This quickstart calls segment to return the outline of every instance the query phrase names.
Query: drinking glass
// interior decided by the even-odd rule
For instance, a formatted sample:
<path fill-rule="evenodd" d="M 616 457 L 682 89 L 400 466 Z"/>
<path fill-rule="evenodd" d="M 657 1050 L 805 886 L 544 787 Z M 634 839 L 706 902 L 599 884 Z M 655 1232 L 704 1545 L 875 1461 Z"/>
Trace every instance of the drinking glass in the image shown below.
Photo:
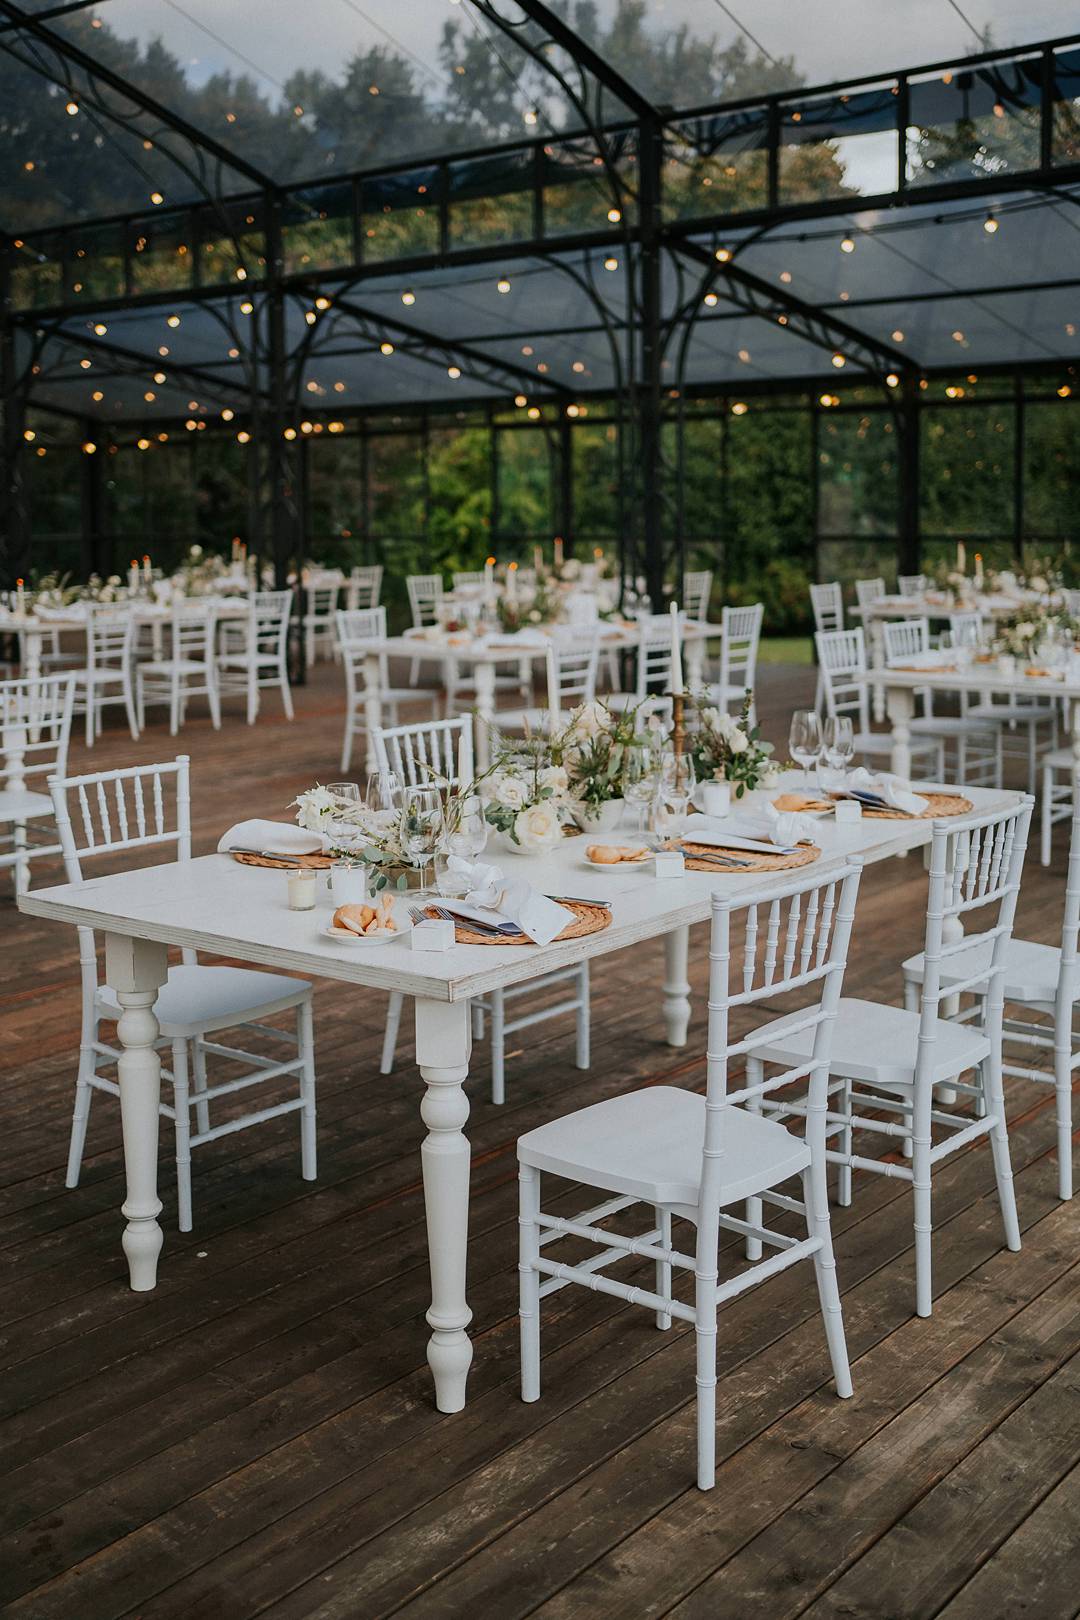
<path fill-rule="evenodd" d="M 402 784 L 397 773 L 392 770 L 375 770 L 368 773 L 364 802 L 368 811 L 376 813 L 383 812 L 392 812 L 400 814 L 402 807 Z"/>
<path fill-rule="evenodd" d="M 446 840 L 448 852 L 473 860 L 483 851 L 487 841 L 488 825 L 484 817 L 482 801 L 476 795 L 464 801 L 458 813 L 456 823 Z"/>
<path fill-rule="evenodd" d="M 798 710 L 793 713 L 789 735 L 789 749 L 792 756 L 803 768 L 803 791 L 808 794 L 810 790 L 810 767 L 818 761 L 821 749 L 821 729 L 816 711 Z"/>
<path fill-rule="evenodd" d="M 695 786 L 695 775 L 692 757 L 688 754 L 668 749 L 662 753 L 660 764 L 659 797 L 673 830 L 681 830 Z"/>
<path fill-rule="evenodd" d="M 655 746 L 648 743 L 636 743 L 628 749 L 625 756 L 623 775 L 623 795 L 626 801 L 636 808 L 636 831 L 640 836 L 644 831 L 646 811 L 656 797 L 660 776 L 661 763 L 659 753 Z"/>
<path fill-rule="evenodd" d="M 340 813 L 332 813 L 328 823 L 328 831 L 335 844 L 344 847 L 355 841 L 358 835 L 358 829 L 352 817 L 359 808 L 361 802 L 359 785 L 355 782 L 327 783 L 327 791 L 333 795 L 340 809 Z"/>
<path fill-rule="evenodd" d="M 822 757 L 832 776 L 830 785 L 843 789 L 846 784 L 847 772 L 854 754 L 854 736 L 852 720 L 849 716 L 827 717 L 823 729 Z"/>
<path fill-rule="evenodd" d="M 444 837 L 444 819 L 441 793 L 437 788 L 429 786 L 409 786 L 404 789 L 401 824 L 403 849 L 420 868 L 421 885 L 417 893 L 422 896 L 426 893 L 425 873 L 428 863 L 432 860 Z"/>

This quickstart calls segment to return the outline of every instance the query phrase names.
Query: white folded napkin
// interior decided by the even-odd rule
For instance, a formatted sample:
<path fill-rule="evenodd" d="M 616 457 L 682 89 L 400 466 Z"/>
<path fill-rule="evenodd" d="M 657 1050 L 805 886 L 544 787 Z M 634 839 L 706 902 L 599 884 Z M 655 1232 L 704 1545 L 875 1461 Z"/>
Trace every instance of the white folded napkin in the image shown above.
<path fill-rule="evenodd" d="M 534 626 L 526 626 L 515 631 L 493 632 L 490 639 L 493 644 L 501 644 L 507 642 L 511 642 L 518 645 L 533 646 L 546 646 L 550 638 L 546 635 L 544 631 Z"/>
<path fill-rule="evenodd" d="M 574 913 L 538 892 L 524 879 L 507 879 L 500 867 L 480 862 L 472 863 L 460 856 L 450 855 L 447 870 L 467 886 L 464 907 L 452 900 L 441 902 L 445 909 L 467 916 L 470 908 L 478 920 L 499 923 L 512 921 L 534 942 L 542 945 L 551 942 L 574 918 Z"/>
<path fill-rule="evenodd" d="M 799 813 L 779 812 L 770 804 L 765 805 L 763 816 L 740 815 L 734 818 L 713 818 L 703 815 L 694 816 L 687 825 L 686 836 L 694 842 L 767 853 L 792 853 L 799 843 L 813 842 L 814 824 L 810 817 Z"/>
<path fill-rule="evenodd" d="M 891 773 L 885 772 L 873 774 L 864 767 L 857 767 L 848 777 L 848 791 L 854 794 L 871 794 L 881 799 L 886 806 L 916 816 L 920 815 L 927 809 L 928 800 L 912 791 L 910 782 Z"/>
<path fill-rule="evenodd" d="M 294 824 L 260 819 L 250 819 L 234 825 L 222 836 L 217 847 L 219 852 L 226 852 L 232 848 L 257 851 L 280 856 L 284 858 L 320 852 L 329 846 L 325 835 L 304 829 Z"/>

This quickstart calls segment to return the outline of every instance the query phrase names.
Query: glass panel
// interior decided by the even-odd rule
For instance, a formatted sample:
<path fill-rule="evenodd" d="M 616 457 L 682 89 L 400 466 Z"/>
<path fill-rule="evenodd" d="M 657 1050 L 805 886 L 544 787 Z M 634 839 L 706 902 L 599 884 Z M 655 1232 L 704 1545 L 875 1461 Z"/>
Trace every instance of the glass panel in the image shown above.
<path fill-rule="evenodd" d="M 892 536 L 897 532 L 899 496 L 897 441 L 894 423 L 886 412 L 821 414 L 818 422 L 818 530 L 822 536 Z"/>
<path fill-rule="evenodd" d="M 206 433 L 197 435 L 198 441 L 192 450 L 194 461 L 194 499 L 198 542 L 211 552 L 224 552 L 228 546 L 228 539 L 234 535 L 249 541 L 248 524 L 249 514 L 248 497 L 249 457 L 251 450 L 239 444 L 235 438 Z"/>
<path fill-rule="evenodd" d="M 1076 499 L 1075 470 L 1080 461 L 1080 411 L 1074 403 L 1027 404 L 1024 415 L 1024 537 L 1053 541 L 1080 541 L 1080 506 Z"/>
<path fill-rule="evenodd" d="M 618 471 L 618 428 L 613 422 L 574 426 L 571 436 L 573 488 L 574 534 L 579 544 L 579 556 L 583 545 L 615 540 L 619 532 Z"/>
<path fill-rule="evenodd" d="M 535 149 L 528 149 L 488 158 L 468 160 L 451 164 L 448 170 L 449 228 L 451 245 L 455 247 L 475 246 L 505 240 L 527 240 L 535 235 L 534 205 Z"/>
<path fill-rule="evenodd" d="M 620 221 L 609 216 L 618 206 L 610 172 L 597 154 L 594 143 L 588 139 L 543 145 L 541 160 L 545 237 L 607 229 Z M 613 165 L 623 184 L 622 207 L 629 223 L 637 216 L 631 193 L 636 192 L 636 138 L 631 131 L 608 139 Z"/>
<path fill-rule="evenodd" d="M 86 459 L 76 446 L 50 446 L 46 455 L 23 458 L 23 467 L 31 524 L 30 530 L 32 538 L 31 569 L 36 576 L 52 572 L 80 577 L 82 558 L 81 521 L 82 462 Z"/>
<path fill-rule="evenodd" d="M 380 539 L 394 537 L 413 545 L 421 546 L 424 527 L 424 457 L 423 438 L 418 434 L 371 435 L 367 444 L 367 456 L 370 526 L 372 535 Z"/>
<path fill-rule="evenodd" d="M 261 201 L 253 200 L 206 210 L 199 215 L 197 228 L 200 236 L 199 278 L 203 285 L 215 285 L 235 279 L 237 270 L 243 268 L 249 275 L 256 276 L 265 265 L 265 240 L 263 228 L 263 206 Z"/>
<path fill-rule="evenodd" d="M 526 561 L 527 544 L 550 537 L 554 529 L 552 477 L 553 470 L 547 435 L 543 430 L 518 429 L 502 431 L 497 438 L 498 526 L 495 539 L 521 561 Z"/>
<path fill-rule="evenodd" d="M 363 530 L 362 448 L 358 437 L 354 431 L 309 439 L 307 449 L 308 532 L 310 556 L 327 566 L 350 567 L 364 557 Z"/>
<path fill-rule="evenodd" d="M 190 215 L 173 215 L 160 219 L 148 217 L 131 222 L 129 241 L 132 287 L 134 293 L 188 288 L 193 284 L 195 256 L 193 251 Z"/>
<path fill-rule="evenodd" d="M 865 195 L 895 190 L 898 178 L 897 90 L 893 85 L 856 94 L 834 96 L 782 107 L 779 166 L 779 193 L 781 202 L 790 204 L 855 193 Z"/>
<path fill-rule="evenodd" d="M 431 166 L 374 178 L 363 182 L 361 193 L 361 254 L 369 262 L 432 253 L 438 250 L 440 238 L 438 198 L 439 170 Z"/>
<path fill-rule="evenodd" d="M 102 225 L 89 228 L 78 228 L 69 234 L 68 285 L 73 296 L 89 300 L 104 297 L 119 297 L 125 293 L 124 229 L 119 225 Z"/>
<path fill-rule="evenodd" d="M 664 216 L 670 219 L 693 218 L 717 212 L 728 212 L 765 207 L 768 194 L 768 118 L 764 108 L 754 108 L 729 114 L 695 118 L 670 125 L 665 133 L 663 195 Z"/>
<path fill-rule="evenodd" d="M 58 304 L 63 300 L 63 266 L 64 238 L 58 235 L 36 237 L 29 245 L 17 238 L 6 256 L 11 299 L 14 309 L 28 309 Z"/>
<path fill-rule="evenodd" d="M 1034 56 L 973 70 L 960 68 L 910 85 L 910 114 L 907 135 L 907 175 L 909 184 L 917 186 L 954 180 L 985 179 L 1039 166 L 1041 58 Z"/>
<path fill-rule="evenodd" d="M 896 543 L 891 537 L 875 540 L 848 539 L 838 540 L 821 540 L 818 549 L 818 578 L 823 581 L 838 580 L 844 588 L 845 597 L 850 603 L 855 604 L 855 581 L 862 578 L 884 578 L 887 589 L 895 588 L 897 573 Z"/>
<path fill-rule="evenodd" d="M 441 427 L 431 432 L 429 443 L 429 476 L 428 545 L 420 548 L 429 558 L 429 568 L 479 568 L 490 549 L 491 500 L 490 459 L 490 435 L 487 427 Z"/>
<path fill-rule="evenodd" d="M 350 266 L 355 258 L 353 210 L 354 196 L 352 183 L 336 183 L 332 185 L 307 188 L 287 194 L 282 207 L 282 239 L 285 268 L 287 272 Z"/>
<path fill-rule="evenodd" d="M 727 484 L 723 528 L 725 544 L 725 603 L 765 603 L 765 626 L 772 634 L 805 629 L 808 615 L 808 586 L 814 567 L 811 481 L 807 475 L 811 464 L 810 413 L 775 413 L 765 410 L 725 419 Z"/>
<path fill-rule="evenodd" d="M 924 537 L 987 538 L 1012 535 L 1014 523 L 1014 408 L 1008 404 L 972 405 L 957 404 L 950 408 L 927 408 L 922 415 L 921 464 L 921 526 Z"/>
<path fill-rule="evenodd" d="M 1073 48 L 1057 52 L 1053 59 L 1053 78 L 1051 90 L 1052 108 L 1052 161 L 1056 163 L 1074 163 L 1080 160 L 1080 49 Z"/>

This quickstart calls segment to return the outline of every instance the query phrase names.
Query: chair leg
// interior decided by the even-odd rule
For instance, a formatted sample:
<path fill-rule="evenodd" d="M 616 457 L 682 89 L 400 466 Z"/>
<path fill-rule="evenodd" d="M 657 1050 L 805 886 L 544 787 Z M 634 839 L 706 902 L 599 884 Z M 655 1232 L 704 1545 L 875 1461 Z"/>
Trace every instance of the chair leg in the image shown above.
<path fill-rule="evenodd" d="M 279 682 L 281 690 L 283 706 L 286 716 L 291 722 L 294 718 L 294 708 L 289 683 L 287 670 L 283 664 L 279 671 Z"/>
<path fill-rule="evenodd" d="M 170 686 L 170 736 L 177 736 L 180 724 L 181 697 L 180 692 L 180 676 L 178 671 L 174 671 Z"/>
<path fill-rule="evenodd" d="M 713 1274 L 704 1276 L 699 1273 L 696 1279 L 696 1370 L 697 1484 L 699 1489 L 708 1490 L 715 1486 L 716 1366 L 716 1263 L 713 1259 Z"/>
<path fill-rule="evenodd" d="M 95 1057 L 92 1047 L 84 1044 L 80 1050 L 80 1057 L 76 1088 L 65 1185 L 69 1188 L 78 1186 L 93 1092 L 88 1076 L 93 1072 Z"/>
<path fill-rule="evenodd" d="M 760 1198 L 748 1198 L 745 1202 L 744 1216 L 748 1225 L 760 1226 L 762 1219 L 762 1202 Z M 761 1083 L 763 1076 L 763 1065 L 759 1058 L 748 1055 L 746 1069 L 747 1086 L 755 1086 Z M 756 1261 L 762 1258 L 763 1253 L 762 1240 L 756 1237 L 747 1236 L 745 1242 L 745 1256 L 748 1261 Z M 761 1097 L 755 1094 L 747 1098 L 746 1106 L 748 1112 L 761 1114 Z"/>
<path fill-rule="evenodd" d="M 1054 1048 L 1059 1197 L 1063 1202 L 1073 1197 L 1072 1148 L 1072 1125 L 1071 1006 L 1063 1018 L 1059 1015 L 1055 1022 L 1055 1050 Z"/>
<path fill-rule="evenodd" d="M 131 683 L 129 679 L 125 679 L 123 686 L 123 700 L 132 740 L 138 740 L 140 733 L 135 707 Z"/>
<path fill-rule="evenodd" d="M 395 1049 L 403 1009 L 404 997 L 401 992 L 391 992 L 388 1003 L 386 1022 L 380 1062 L 380 1073 L 389 1074 L 393 1071 Z"/>
<path fill-rule="evenodd" d="M 932 1278 L 931 1267 L 932 1245 L 932 1209 L 929 1125 L 924 1138 L 921 1134 L 921 1126 L 915 1125 L 912 1140 L 912 1159 L 913 1181 L 916 1296 L 916 1313 L 922 1317 L 930 1317 L 932 1310 Z"/>
<path fill-rule="evenodd" d="M 578 1006 L 576 1016 L 576 1041 L 575 1064 L 579 1070 L 588 1070 L 591 1062 L 590 1037 L 590 996 L 589 963 L 583 963 L 578 971 L 577 980 Z"/>
<path fill-rule="evenodd" d="M 316 1121 L 316 1082 L 313 1009 L 310 996 L 297 1009 L 297 1032 L 300 1052 L 303 1062 L 300 1084 L 300 1092 L 303 1102 L 301 1122 L 302 1179 L 313 1182 L 317 1177 Z"/>
<path fill-rule="evenodd" d="M 823 1163 L 818 1171 L 813 1167 L 802 1176 L 808 1234 L 820 1240 L 821 1246 L 813 1255 L 815 1274 L 830 1360 L 838 1396 L 843 1399 L 850 1398 L 853 1392 L 843 1321 L 842 1308 L 832 1243 L 825 1170 Z"/>
<path fill-rule="evenodd" d="M 177 1038 L 172 1041 L 173 1095 L 174 1102 L 178 1208 L 178 1227 L 181 1232 L 190 1232 L 192 1227 L 190 1124 L 188 1069 L 188 1048 L 186 1038 Z"/>
<path fill-rule="evenodd" d="M 1050 765 L 1044 765 L 1042 772 L 1042 788 L 1040 808 L 1040 858 L 1042 866 L 1046 867 L 1051 864 L 1052 846 L 1052 819 L 1053 773 Z"/>
<path fill-rule="evenodd" d="M 485 1018 L 483 1005 L 478 1002 L 473 1002 L 471 1006 L 472 1032 L 472 1037 L 475 1042 L 483 1039 L 485 1030 Z"/>
<path fill-rule="evenodd" d="M 491 1058 L 492 1064 L 491 1099 L 493 1104 L 502 1105 L 505 1100 L 505 1035 L 504 1031 L 505 1015 L 504 992 L 499 989 L 492 992 L 490 1008 L 491 1020 Z"/>
<path fill-rule="evenodd" d="M 918 1012 L 920 1005 L 920 989 L 917 982 L 905 975 L 903 989 L 905 1010 L 909 1012 Z"/>
<path fill-rule="evenodd" d="M 145 729 L 145 683 L 140 669 L 136 675 L 136 713 L 140 731 Z"/>
<path fill-rule="evenodd" d="M 220 694 L 212 666 L 208 666 L 206 692 L 213 728 L 220 731 L 221 715 Z"/>
<path fill-rule="evenodd" d="M 257 717 L 259 705 L 259 691 L 256 671 L 253 665 L 249 670 L 247 682 L 247 721 L 249 725 L 254 724 Z"/>
<path fill-rule="evenodd" d="M 29 887 L 30 878 L 29 863 L 27 855 L 27 827 L 25 821 L 15 821 L 12 828 L 12 838 L 14 858 L 13 871 L 14 892 L 17 898 Z"/>
<path fill-rule="evenodd" d="M 351 762 L 355 721 L 354 709 L 351 700 L 347 705 L 344 736 L 341 760 L 341 769 L 343 773 L 348 770 Z"/>
<path fill-rule="evenodd" d="M 845 1123 L 840 1138 L 840 1149 L 849 1161 L 838 1166 L 837 1195 L 837 1202 L 840 1207 L 850 1207 L 852 1200 L 852 1169 L 850 1161 L 853 1141 L 852 1116 L 852 1088 L 850 1079 L 845 1077 L 842 1081 L 839 1096 Z"/>
<path fill-rule="evenodd" d="M 999 1084 L 996 1099 L 991 1088 L 989 1100 L 990 1107 L 996 1114 L 996 1121 L 989 1134 L 998 1196 L 1001 1209 L 1006 1245 L 1010 1251 L 1017 1252 L 1022 1248 L 1016 1206 L 1007 1130 L 1004 1114 L 1004 1103 Z"/>
<path fill-rule="evenodd" d="M 540 1229 L 536 1221 L 540 1210 L 540 1172 L 534 1167 L 521 1164 L 519 1170 L 519 1292 L 521 1387 L 522 1401 L 533 1402 L 540 1398 L 540 1274 L 534 1267 L 540 1251 Z"/>
<path fill-rule="evenodd" d="M 205 1047 L 199 1038 L 195 1038 L 192 1044 L 192 1088 L 196 1119 L 196 1128 L 200 1135 L 210 1130 L 209 1104 L 204 1095 L 207 1089 L 207 1068 Z"/>
<path fill-rule="evenodd" d="M 665 1299 L 671 1297 L 672 1283 L 672 1267 L 670 1262 L 657 1260 L 655 1264 L 655 1292 Z M 660 1232 L 660 1245 L 670 1250 L 672 1220 L 670 1210 L 658 1205 L 654 1207 L 656 1222 Z M 656 1327 L 661 1330 L 669 1330 L 673 1320 L 669 1312 L 656 1311 Z"/>

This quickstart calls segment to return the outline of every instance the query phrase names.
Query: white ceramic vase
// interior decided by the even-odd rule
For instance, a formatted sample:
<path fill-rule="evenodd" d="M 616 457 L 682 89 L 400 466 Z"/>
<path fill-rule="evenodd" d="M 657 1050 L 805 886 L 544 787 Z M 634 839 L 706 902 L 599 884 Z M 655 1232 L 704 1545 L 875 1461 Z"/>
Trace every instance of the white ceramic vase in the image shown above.
<path fill-rule="evenodd" d="M 622 825 L 624 820 L 625 802 L 621 797 L 606 801 L 588 816 L 588 829 L 606 833 L 613 832 Z"/>

